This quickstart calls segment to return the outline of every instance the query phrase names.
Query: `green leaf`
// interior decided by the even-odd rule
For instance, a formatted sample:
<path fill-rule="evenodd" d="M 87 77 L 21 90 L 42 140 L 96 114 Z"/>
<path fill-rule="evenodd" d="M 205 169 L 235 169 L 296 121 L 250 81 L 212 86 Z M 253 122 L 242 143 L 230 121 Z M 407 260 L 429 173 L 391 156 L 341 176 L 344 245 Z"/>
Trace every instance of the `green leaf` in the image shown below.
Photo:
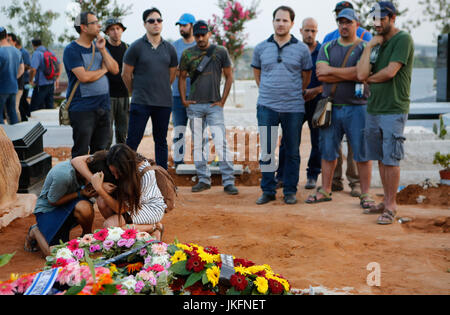
<path fill-rule="evenodd" d="M 241 292 L 237 290 L 233 287 L 231 287 L 227 292 L 226 294 L 229 295 L 241 295 Z"/>
<path fill-rule="evenodd" d="M 109 284 L 110 285 L 105 285 L 103 286 L 103 290 L 99 291 L 98 295 L 113 295 L 117 293 L 118 291 L 115 285 Z"/>
<path fill-rule="evenodd" d="M 203 277 L 204 272 L 199 272 L 201 273 L 193 273 L 188 277 L 184 286 L 184 288 L 187 288 L 193 285 Z"/>
<path fill-rule="evenodd" d="M 205 285 L 210 282 L 209 281 L 209 280 L 207 276 L 206 272 L 204 272 L 202 278 L 202 284 Z"/>
<path fill-rule="evenodd" d="M 9 263 L 9 262 L 16 253 L 17 252 L 13 252 L 15 253 L 9 254 L 0 255 L 0 267 L 2 267 Z"/>
<path fill-rule="evenodd" d="M 68 289 L 64 295 L 76 295 L 82 291 L 86 285 L 86 280 L 84 279 L 80 282 L 82 283 L 78 286 L 74 286 Z"/>
<path fill-rule="evenodd" d="M 92 260 L 89 256 L 89 254 L 87 250 L 85 250 L 85 259 L 90 269 L 90 271 L 92 275 L 94 282 L 95 284 L 96 282 L 96 275 L 95 268 L 94 264 Z"/>
<path fill-rule="evenodd" d="M 172 272 L 178 275 L 185 275 L 183 276 L 189 275 L 192 273 L 186 269 L 186 265 L 187 261 L 185 260 L 186 261 L 181 261 L 171 266 L 170 269 Z"/>

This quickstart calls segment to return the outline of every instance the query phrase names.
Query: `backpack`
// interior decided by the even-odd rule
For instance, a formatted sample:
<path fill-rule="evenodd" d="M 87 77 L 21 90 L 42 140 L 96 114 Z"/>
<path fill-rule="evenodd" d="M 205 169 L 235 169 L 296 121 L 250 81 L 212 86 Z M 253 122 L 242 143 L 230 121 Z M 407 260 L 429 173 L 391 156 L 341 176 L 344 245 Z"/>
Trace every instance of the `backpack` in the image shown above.
<path fill-rule="evenodd" d="M 158 187 L 163 195 L 164 201 L 167 207 L 165 210 L 166 213 L 174 209 L 175 205 L 175 199 L 177 195 L 177 188 L 173 179 L 169 173 L 162 167 L 158 165 L 152 160 L 149 159 L 148 162 L 152 165 L 145 168 L 141 173 L 142 175 L 151 170 L 155 170 L 155 175 Z"/>
<path fill-rule="evenodd" d="M 47 50 L 48 51 L 45 51 L 43 55 L 44 63 L 44 67 L 43 72 L 47 80 L 55 80 L 58 75 L 59 75 L 58 71 L 59 67 L 58 65 L 58 61 L 55 55 L 51 52 Z"/>

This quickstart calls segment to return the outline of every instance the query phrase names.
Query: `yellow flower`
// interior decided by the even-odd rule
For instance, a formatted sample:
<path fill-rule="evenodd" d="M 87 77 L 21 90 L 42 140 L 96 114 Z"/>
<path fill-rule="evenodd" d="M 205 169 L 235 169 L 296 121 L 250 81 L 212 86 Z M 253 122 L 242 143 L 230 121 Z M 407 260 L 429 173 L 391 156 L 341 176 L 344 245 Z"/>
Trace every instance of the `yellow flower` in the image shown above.
<path fill-rule="evenodd" d="M 111 264 L 110 268 L 109 269 L 111 273 L 111 274 L 118 273 L 118 270 L 115 264 Z"/>
<path fill-rule="evenodd" d="M 192 247 L 179 243 L 177 243 L 176 246 L 181 249 L 185 251 L 192 251 L 193 249 Z"/>
<path fill-rule="evenodd" d="M 11 273 L 10 278 L 11 281 L 15 281 L 19 278 L 19 274 L 17 273 L 18 274 Z"/>
<path fill-rule="evenodd" d="M 175 253 L 170 259 L 172 263 L 173 264 L 174 264 L 181 261 L 187 260 L 187 258 L 186 254 L 182 251 L 181 250 L 176 252 Z"/>
<path fill-rule="evenodd" d="M 206 272 L 207 277 L 209 281 L 213 286 L 214 287 L 218 284 L 220 275 L 220 270 L 217 266 L 213 266 L 213 267 L 207 269 Z"/>
<path fill-rule="evenodd" d="M 265 294 L 268 290 L 268 280 L 263 277 L 257 277 L 254 283 L 256 285 L 258 293 Z"/>
<path fill-rule="evenodd" d="M 250 274 L 247 269 L 248 268 L 242 267 L 242 265 L 239 266 L 234 268 L 236 273 L 239 273 L 243 275 L 244 276 L 248 275 L 249 274 Z"/>
<path fill-rule="evenodd" d="M 278 275 L 268 274 L 266 274 L 266 277 L 269 279 L 275 280 L 281 283 L 283 286 L 285 290 L 285 291 L 289 292 L 290 288 L 288 281 L 285 279 L 278 277 Z"/>

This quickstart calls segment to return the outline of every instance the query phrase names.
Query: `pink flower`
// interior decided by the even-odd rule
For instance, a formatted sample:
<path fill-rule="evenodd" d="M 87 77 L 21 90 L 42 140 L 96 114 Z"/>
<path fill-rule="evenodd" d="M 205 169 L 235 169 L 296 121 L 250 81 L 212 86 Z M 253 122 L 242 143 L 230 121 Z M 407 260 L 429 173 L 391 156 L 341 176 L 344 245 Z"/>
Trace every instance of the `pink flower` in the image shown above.
<path fill-rule="evenodd" d="M 108 231 L 107 229 L 103 229 L 94 234 L 94 238 L 96 238 L 94 239 L 104 242 L 108 235 Z"/>
<path fill-rule="evenodd" d="M 128 240 L 126 239 L 120 239 L 117 243 L 117 244 L 119 247 L 123 247 L 127 245 Z"/>
<path fill-rule="evenodd" d="M 154 254 L 161 256 L 166 254 L 167 252 L 167 244 L 156 244 L 152 245 L 151 249 Z"/>
<path fill-rule="evenodd" d="M 110 250 L 114 245 L 114 241 L 111 240 L 107 240 L 103 242 L 103 248 L 107 250 Z"/>
<path fill-rule="evenodd" d="M 76 256 L 78 260 L 81 260 L 84 256 L 84 250 L 79 248 L 73 251 L 74 256 Z"/>
<path fill-rule="evenodd" d="M 145 287 L 145 283 L 142 281 L 138 281 L 135 286 L 135 291 L 136 293 L 140 293 L 143 288 Z"/>
<path fill-rule="evenodd" d="M 90 248 L 90 252 L 93 253 L 101 250 L 101 246 L 97 244 L 98 245 L 91 245 Z"/>
<path fill-rule="evenodd" d="M 135 239 L 128 239 L 126 245 L 124 245 L 128 248 L 131 248 L 134 244 L 135 243 Z"/>
<path fill-rule="evenodd" d="M 137 230 L 133 229 L 129 229 L 127 230 L 120 236 L 124 239 L 135 239 L 138 232 Z"/>
<path fill-rule="evenodd" d="M 33 281 L 35 276 L 33 275 L 29 275 L 31 276 L 25 276 L 15 281 L 15 284 L 17 288 L 16 291 L 19 293 L 24 293 L 31 285 Z"/>
<path fill-rule="evenodd" d="M 73 252 L 74 251 L 79 248 L 79 241 L 76 239 L 74 239 L 70 241 L 69 240 L 67 248 Z"/>
<path fill-rule="evenodd" d="M 147 271 L 153 271 L 160 272 L 164 271 L 164 267 L 158 264 L 156 264 L 152 266 L 148 268 L 147 267 Z"/>
<path fill-rule="evenodd" d="M 0 283 L 0 295 L 14 295 L 14 289 L 15 287 L 13 283 L 3 282 L 4 283 Z"/>

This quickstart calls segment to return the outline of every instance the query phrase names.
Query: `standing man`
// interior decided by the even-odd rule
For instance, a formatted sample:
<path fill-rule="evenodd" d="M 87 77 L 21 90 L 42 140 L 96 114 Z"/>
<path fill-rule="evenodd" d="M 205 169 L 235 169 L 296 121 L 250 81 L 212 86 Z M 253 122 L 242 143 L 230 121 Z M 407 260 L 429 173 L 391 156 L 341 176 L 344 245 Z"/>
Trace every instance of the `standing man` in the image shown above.
<path fill-rule="evenodd" d="M 318 24 L 316 20 L 310 17 L 303 20 L 301 29 L 300 30 L 304 43 L 308 46 L 311 56 L 313 65 L 311 81 L 303 96 L 305 100 L 305 115 L 304 122 L 307 121 L 310 131 L 311 150 L 308 163 L 307 174 L 307 182 L 304 189 L 313 189 L 316 187 L 317 179 L 321 172 L 321 157 L 319 145 L 319 129 L 312 126 L 312 118 L 318 102 L 321 98 L 322 92 L 322 84 L 317 78 L 316 73 L 316 68 L 315 64 L 321 47 L 321 45 L 316 39 L 318 28 Z M 278 186 L 282 186 L 282 182 L 284 165 L 284 155 L 285 149 L 283 139 L 280 146 L 279 163 L 277 177 Z"/>
<path fill-rule="evenodd" d="M 168 154 L 167 133 L 173 101 L 171 87 L 176 75 L 178 62 L 175 48 L 161 37 L 163 19 L 160 11 L 156 8 L 151 8 L 143 12 L 143 18 L 146 34 L 131 45 L 124 56 L 122 76 L 124 82 L 132 96 L 128 134 L 126 145 L 136 151 L 143 137 L 149 117 L 152 121 L 153 135 L 155 146 L 155 160 L 158 165 L 167 169 Z"/>
<path fill-rule="evenodd" d="M 111 55 L 118 64 L 119 68 L 119 73 L 115 75 L 107 72 L 107 77 L 109 82 L 110 92 L 111 114 L 111 134 L 107 148 L 109 150 L 113 140 L 113 122 L 115 126 L 115 133 L 116 143 L 126 143 L 129 117 L 129 108 L 130 104 L 129 99 L 129 93 L 123 81 L 121 76 L 123 60 L 124 55 L 128 47 L 126 43 L 121 41 L 122 35 L 126 28 L 119 19 L 111 18 L 106 21 L 104 31 L 108 38 L 106 43 L 106 47 Z"/>
<path fill-rule="evenodd" d="M 43 109 L 54 109 L 54 91 L 59 85 L 59 78 L 62 69 L 62 65 L 58 59 L 58 69 L 55 69 L 56 72 L 53 78 L 48 79 L 44 74 L 45 64 L 44 55 L 47 51 L 51 52 L 55 56 L 56 56 L 53 51 L 47 49 L 42 43 L 41 39 L 33 39 L 32 44 L 34 51 L 31 60 L 31 66 L 29 84 L 33 86 L 33 92 L 30 105 L 32 111 Z"/>
<path fill-rule="evenodd" d="M 359 82 L 357 78 L 356 65 L 361 56 L 364 49 L 365 43 L 355 36 L 359 23 L 355 13 L 352 9 L 343 9 L 337 17 L 341 37 L 322 46 L 317 60 L 317 78 L 324 83 L 323 88 L 325 97 L 333 96 L 333 103 L 331 123 L 329 127 L 320 130 L 320 148 L 322 156 L 322 186 L 315 194 L 308 197 L 306 203 L 314 203 L 326 201 L 331 201 L 332 181 L 339 154 L 339 150 L 344 133 L 354 151 L 354 156 L 361 179 L 361 186 L 362 192 L 360 205 L 364 208 L 371 208 L 373 201 L 368 194 L 371 180 L 371 163 L 365 156 L 364 145 L 364 134 L 367 98 L 369 93 L 368 88 Z M 342 65 L 347 55 L 349 59 Z M 332 92 L 333 85 L 336 93 Z M 362 86 L 363 92 L 359 93 Z"/>
<path fill-rule="evenodd" d="M 114 75 L 119 73 L 119 66 L 106 49 L 106 40 L 100 36 L 101 25 L 93 12 L 82 12 L 75 20 L 75 28 L 79 35 L 78 39 L 72 42 L 65 48 L 63 58 L 64 64 L 69 81 L 67 92 L 68 99 L 79 80 L 79 83 L 69 108 L 69 115 L 72 128 L 74 145 L 72 149 L 72 158 L 97 152 L 106 149 L 110 136 L 110 101 L 108 80 L 105 73 L 110 72 Z"/>
<path fill-rule="evenodd" d="M 288 204 L 293 204 L 297 202 L 296 196 L 299 177 L 301 131 L 305 114 L 305 104 L 303 93 L 309 85 L 313 66 L 310 52 L 307 46 L 289 33 L 294 25 L 295 13 L 290 7 L 282 6 L 273 11 L 273 25 L 275 33 L 266 40 L 256 46 L 253 57 L 252 65 L 256 82 L 259 88 L 259 96 L 257 104 L 257 115 L 261 146 L 260 164 L 262 173 L 261 187 L 264 194 L 255 202 L 260 205 L 275 200 L 276 196 L 275 163 L 275 151 L 278 140 L 278 127 L 281 123 L 285 151 L 283 155 L 285 159 L 282 180 L 283 184 L 284 202 Z"/>
<path fill-rule="evenodd" d="M 185 135 L 188 119 L 186 110 L 181 101 L 180 93 L 178 87 L 178 79 L 179 73 L 177 73 L 177 77 L 172 86 L 173 97 L 172 120 L 174 128 L 173 147 L 173 157 L 175 168 L 180 164 L 184 164 L 185 144 Z M 176 23 L 179 27 L 181 38 L 173 43 L 174 46 L 177 52 L 178 60 L 178 64 L 180 62 L 183 51 L 196 45 L 195 39 L 193 35 L 193 26 L 195 23 L 195 17 L 189 13 L 185 13 L 180 18 L 178 22 Z M 188 97 L 190 92 L 190 78 L 186 78 L 186 97 Z"/>
<path fill-rule="evenodd" d="M 181 58 L 180 67 L 179 88 L 181 100 L 186 109 L 190 124 L 194 146 L 194 161 L 199 182 L 192 188 L 192 192 L 199 192 L 211 188 L 211 173 L 208 166 L 208 152 L 205 152 L 207 138 L 205 139 L 206 126 L 210 127 L 213 138 L 216 153 L 219 157 L 219 165 L 222 176 L 222 183 L 227 194 L 238 195 L 238 190 L 234 184 L 234 170 L 232 157 L 227 148 L 226 133 L 223 109 L 230 91 L 233 80 L 232 64 L 228 52 L 225 47 L 210 44 L 211 32 L 208 25 L 205 21 L 201 20 L 195 23 L 193 31 L 196 42 L 195 46 L 184 51 Z M 191 88 L 189 97 L 186 97 L 186 82 L 188 74 L 191 79 Z M 224 90 L 221 97 L 220 86 L 222 72 L 225 78 Z"/>
<path fill-rule="evenodd" d="M 360 182 L 357 167 L 355 162 L 353 158 L 353 151 L 347 140 L 347 163 L 346 176 L 349 182 L 349 185 L 351 189 L 351 195 L 354 197 L 359 197 L 361 193 L 360 190 Z M 340 148 L 338 161 L 335 172 L 333 178 L 332 191 L 342 191 L 344 187 L 342 175 L 342 168 L 344 157 L 343 159 L 342 149 Z M 372 34 L 367 30 L 359 26 L 357 30 L 357 37 L 367 42 L 369 42 L 372 38 Z M 353 9 L 353 5 L 347 1 L 342 1 L 337 3 L 334 10 L 336 18 L 342 10 L 348 8 Z M 322 44 L 325 44 L 340 37 L 339 29 L 336 29 L 325 36 Z"/>
<path fill-rule="evenodd" d="M 376 223 L 381 224 L 392 224 L 397 212 L 396 196 L 400 179 L 400 170 L 399 163 L 404 157 L 403 143 L 405 139 L 403 134 L 409 111 L 411 78 L 414 58 L 414 44 L 410 34 L 398 29 L 395 24 L 397 16 L 397 10 L 391 2 L 381 1 L 372 8 L 372 12 L 375 23 L 376 36 L 372 39 L 366 47 L 357 68 L 358 80 L 366 80 L 370 85 L 371 94 L 368 101 L 366 128 L 365 132 L 368 158 L 372 160 L 378 160 L 380 176 L 382 181 L 384 192 L 384 202 L 370 209 L 365 213 L 382 213 Z M 376 48 L 380 50 L 376 60 L 371 59 L 371 53 Z"/>
<path fill-rule="evenodd" d="M 16 124 L 18 121 L 15 105 L 16 105 L 16 95 L 18 91 L 18 80 L 24 71 L 24 66 L 22 56 L 19 50 L 9 44 L 7 37 L 7 32 L 5 28 L 0 26 L 0 105 L 0 124 L 4 124 L 4 111 L 6 106 L 6 111 L 9 118 L 9 124 Z"/>

